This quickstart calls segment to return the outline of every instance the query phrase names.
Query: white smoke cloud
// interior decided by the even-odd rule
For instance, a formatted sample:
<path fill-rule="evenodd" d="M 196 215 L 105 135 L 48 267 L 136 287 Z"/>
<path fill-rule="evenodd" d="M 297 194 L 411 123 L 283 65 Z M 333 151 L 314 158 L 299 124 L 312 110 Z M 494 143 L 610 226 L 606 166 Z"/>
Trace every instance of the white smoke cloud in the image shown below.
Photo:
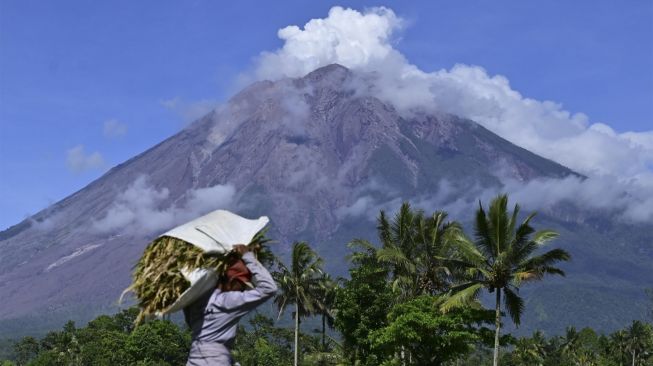
<path fill-rule="evenodd" d="M 456 65 L 449 70 L 426 72 L 411 64 L 392 44 L 393 35 L 402 28 L 403 21 L 392 10 L 381 7 L 361 12 L 334 6 L 325 19 L 311 19 L 303 28 L 292 25 L 279 30 L 278 35 L 285 43 L 281 48 L 273 52 L 263 52 L 259 58 L 256 73 L 259 78 L 273 79 L 302 76 L 316 68 L 336 63 L 357 71 L 370 72 L 374 82 L 367 91 L 405 112 L 415 109 L 433 108 L 475 120 L 494 132 L 516 144 L 585 174 L 609 174 L 630 178 L 650 174 L 653 161 L 653 131 L 617 133 L 605 124 L 599 123 L 590 124 L 588 117 L 581 113 L 573 114 L 563 109 L 560 104 L 549 101 L 539 101 L 525 97 L 511 87 L 507 78 L 500 75 L 491 76 L 480 66 Z"/>
<path fill-rule="evenodd" d="M 424 71 L 409 62 L 393 45 L 394 38 L 405 22 L 391 10 L 383 7 L 362 11 L 333 7 L 326 18 L 309 20 L 303 27 L 292 25 L 279 30 L 278 35 L 284 42 L 283 46 L 275 51 L 262 53 L 257 62 L 255 75 L 261 79 L 280 79 L 286 77 L 300 77 L 317 68 L 337 62 L 363 76 L 357 91 L 375 96 L 395 106 L 399 112 L 409 116 L 413 110 L 441 111 L 471 119 L 511 142 L 587 175 L 589 179 L 570 178 L 560 181 L 551 180 L 534 182 L 520 188 L 513 182 L 506 182 L 506 187 L 520 194 L 520 199 L 529 200 L 527 193 L 539 188 L 551 194 L 555 201 L 570 199 L 589 207 L 597 207 L 608 196 L 622 217 L 640 221 L 652 217 L 653 207 L 647 194 L 653 188 L 653 131 L 618 133 L 604 123 L 592 123 L 584 113 L 570 113 L 558 103 L 528 98 L 512 88 L 508 79 L 501 75 L 491 75 L 480 66 L 458 64 L 448 70 Z M 341 210 L 341 215 L 355 215 L 376 204 L 369 196 L 361 195 L 357 201 Z M 603 195 L 595 200 L 594 195 Z"/>
<path fill-rule="evenodd" d="M 570 176 L 563 179 L 539 178 L 526 183 L 522 183 L 510 180 L 505 181 L 505 191 L 511 193 L 511 199 L 525 206 L 535 210 L 541 208 L 550 209 L 557 204 L 567 202 L 575 204 L 582 208 L 597 210 L 616 215 L 616 217 L 625 221 L 642 223 L 653 222 L 653 185 L 640 185 L 637 181 L 625 182 L 613 176 L 595 176 L 584 179 L 578 177 Z"/>
<path fill-rule="evenodd" d="M 405 200 L 399 197 L 394 198 L 387 200 L 383 200 L 366 195 L 361 197 L 360 197 L 351 205 L 340 208 L 336 210 L 336 215 L 341 219 L 351 218 L 351 219 L 363 217 L 371 222 L 375 222 L 379 214 L 382 210 L 393 215 Z"/>
<path fill-rule="evenodd" d="M 362 217 L 374 223 L 380 210 L 392 213 L 396 212 L 402 202 L 409 201 L 414 208 L 421 209 L 428 213 L 438 210 L 446 211 L 453 220 L 470 220 L 480 201 L 486 208 L 492 199 L 499 194 L 508 193 L 512 204 L 517 203 L 528 211 L 546 212 L 555 215 L 560 214 L 560 204 L 569 203 L 582 210 L 590 210 L 600 212 L 627 223 L 653 223 L 653 185 L 633 187 L 615 177 L 603 176 L 585 178 L 570 176 L 563 179 L 547 178 L 538 178 L 525 183 L 511 178 L 502 178 L 502 186 L 489 188 L 478 185 L 471 187 L 458 187 L 445 180 L 441 181 L 433 194 L 414 197 L 405 197 L 394 194 L 384 197 L 374 197 L 367 194 L 359 195 L 352 204 L 339 208 L 335 213 L 341 218 L 357 218 Z"/>
<path fill-rule="evenodd" d="M 40 221 L 36 220 L 33 216 L 28 217 L 28 221 L 31 223 L 31 227 L 39 231 L 48 231 L 59 227 L 61 220 L 61 215 L 54 214 L 46 217 Z"/>
<path fill-rule="evenodd" d="M 295 136 L 306 136 L 307 132 L 306 128 L 307 122 L 310 117 L 310 108 L 305 99 L 304 94 L 312 94 L 313 91 L 310 88 L 298 89 L 294 87 L 283 87 L 283 93 L 279 93 L 285 97 L 281 100 L 281 106 L 286 113 L 283 117 L 282 124 L 285 126 L 289 133 Z"/>
<path fill-rule="evenodd" d="M 262 79 L 275 79 L 283 76 L 294 77 L 300 77 L 322 66 L 334 63 L 338 63 L 351 68 L 361 68 L 373 63 L 385 60 L 392 53 L 396 53 L 389 43 L 391 34 L 403 23 L 391 10 L 383 7 L 375 8 L 364 14 L 352 9 L 344 9 L 340 7 L 332 7 L 326 19 L 314 19 L 306 23 L 303 30 L 293 24 L 278 31 L 278 37 L 285 42 L 282 48 L 274 52 L 262 52 L 256 72 L 257 76 Z"/>
<path fill-rule="evenodd" d="M 128 129 L 126 124 L 121 122 L 116 119 L 111 119 L 104 122 L 103 127 L 103 133 L 105 137 L 110 138 L 114 138 L 122 136 L 126 134 Z"/>
<path fill-rule="evenodd" d="M 228 208 L 233 205 L 236 192 L 234 186 L 230 184 L 225 185 L 217 185 L 205 188 L 194 189 L 186 193 L 188 198 L 187 202 L 182 209 L 185 214 L 192 218 L 219 208 Z"/>
<path fill-rule="evenodd" d="M 186 101 L 179 97 L 175 97 L 167 100 L 163 100 L 159 103 L 165 108 L 172 111 L 180 116 L 184 122 L 191 122 L 203 117 L 220 106 L 219 102 L 215 100 L 205 99 L 192 102 Z"/>
<path fill-rule="evenodd" d="M 343 206 L 336 209 L 335 213 L 340 219 L 361 217 L 366 218 L 371 221 L 375 221 L 380 209 L 389 212 L 393 212 L 397 210 L 405 199 L 400 196 L 399 192 L 381 178 L 377 177 L 371 177 L 366 183 L 358 187 L 354 190 L 353 195 L 356 199 L 352 204 Z"/>
<path fill-rule="evenodd" d="M 66 164 L 69 170 L 76 173 L 80 173 L 86 171 L 103 167 L 105 164 L 103 157 L 99 152 L 95 152 L 87 154 L 83 145 L 78 145 L 68 150 L 67 155 Z"/>
<path fill-rule="evenodd" d="M 235 188 L 231 185 L 218 185 L 210 187 L 190 190 L 185 194 L 185 203 L 181 206 L 171 205 L 167 207 L 162 207 L 169 197 L 169 192 L 167 188 L 157 189 L 149 184 L 146 176 L 140 176 L 123 192 L 118 195 L 114 203 L 103 218 L 93 220 L 92 225 L 97 232 L 112 232 L 118 230 L 124 233 L 139 234 L 146 235 L 168 229 L 219 208 L 230 208 L 234 202 Z"/>

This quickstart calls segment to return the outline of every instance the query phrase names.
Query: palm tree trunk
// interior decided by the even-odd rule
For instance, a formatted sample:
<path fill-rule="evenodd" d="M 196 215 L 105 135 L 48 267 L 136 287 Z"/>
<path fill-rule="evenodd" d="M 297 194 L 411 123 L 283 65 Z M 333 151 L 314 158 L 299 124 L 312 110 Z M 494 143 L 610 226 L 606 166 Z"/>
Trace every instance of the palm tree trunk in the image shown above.
<path fill-rule="evenodd" d="M 295 312 L 295 327 L 294 348 L 294 366 L 298 366 L 298 345 L 299 325 L 299 310 L 298 305 Z"/>
<path fill-rule="evenodd" d="M 635 358 L 636 353 L 634 350 L 632 353 L 632 366 L 635 366 L 635 364 L 636 356 Z"/>
<path fill-rule="evenodd" d="M 323 313 L 322 318 L 322 351 L 325 352 L 326 352 L 326 348 L 325 331 L 325 316 Z"/>
<path fill-rule="evenodd" d="M 497 288 L 496 296 L 495 319 L 495 334 L 493 366 L 498 366 L 499 358 L 499 344 L 501 315 L 500 311 L 501 289 Z"/>

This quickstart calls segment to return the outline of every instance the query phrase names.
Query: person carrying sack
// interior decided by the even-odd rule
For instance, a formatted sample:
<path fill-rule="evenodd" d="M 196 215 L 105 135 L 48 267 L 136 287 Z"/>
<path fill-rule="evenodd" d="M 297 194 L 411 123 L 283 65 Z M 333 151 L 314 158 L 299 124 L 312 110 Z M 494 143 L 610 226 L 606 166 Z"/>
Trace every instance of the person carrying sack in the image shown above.
<path fill-rule="evenodd" d="M 208 292 L 190 305 L 184 308 L 185 319 L 192 331 L 192 342 L 186 366 L 231 366 L 233 362 L 230 351 L 233 346 L 238 322 L 245 315 L 276 294 L 277 287 L 269 272 L 254 256 L 246 245 L 239 244 L 233 246 L 233 250 L 242 256 L 242 260 L 238 260 L 231 264 L 224 275 L 220 278 L 216 290 Z M 255 287 L 251 282 L 253 276 Z"/>

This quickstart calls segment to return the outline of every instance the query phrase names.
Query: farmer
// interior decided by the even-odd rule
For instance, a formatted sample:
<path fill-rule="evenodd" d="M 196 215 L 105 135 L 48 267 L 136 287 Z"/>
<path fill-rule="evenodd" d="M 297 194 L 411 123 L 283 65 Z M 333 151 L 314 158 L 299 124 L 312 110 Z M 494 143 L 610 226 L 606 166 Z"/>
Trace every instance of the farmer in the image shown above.
<path fill-rule="evenodd" d="M 184 309 L 186 323 L 190 326 L 192 333 L 192 343 L 188 359 L 187 366 L 232 366 L 232 359 L 230 353 L 236 334 L 236 330 L 239 319 L 274 295 L 277 289 L 276 285 L 270 274 L 253 255 L 246 245 L 235 245 L 233 250 L 242 256 L 242 260 L 238 260 L 228 268 L 226 274 L 220 278 L 217 289 L 208 293 Z M 254 288 L 251 283 L 252 274 L 255 284 Z"/>

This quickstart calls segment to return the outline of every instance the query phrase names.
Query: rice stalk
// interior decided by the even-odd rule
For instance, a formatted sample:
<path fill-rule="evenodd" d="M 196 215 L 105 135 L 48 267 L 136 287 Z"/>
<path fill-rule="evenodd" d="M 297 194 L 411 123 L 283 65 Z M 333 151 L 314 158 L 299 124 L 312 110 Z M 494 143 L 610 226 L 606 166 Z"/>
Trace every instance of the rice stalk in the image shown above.
<path fill-rule="evenodd" d="M 146 318 L 152 317 L 155 313 L 165 310 L 175 302 L 190 286 L 190 282 L 186 280 L 182 274 L 181 270 L 212 269 L 219 275 L 224 274 L 230 263 L 239 256 L 234 252 L 218 254 L 214 253 L 209 254 L 205 253 L 199 248 L 178 238 L 163 236 L 154 240 L 146 247 L 142 256 L 134 268 L 132 284 L 124 290 L 121 299 L 129 292 L 133 292 L 137 298 L 140 312 L 134 323 L 139 324 Z M 261 261 L 267 261 L 271 255 L 270 251 L 263 245 L 271 241 L 265 236 L 266 228 L 256 234 L 248 246 Z"/>

